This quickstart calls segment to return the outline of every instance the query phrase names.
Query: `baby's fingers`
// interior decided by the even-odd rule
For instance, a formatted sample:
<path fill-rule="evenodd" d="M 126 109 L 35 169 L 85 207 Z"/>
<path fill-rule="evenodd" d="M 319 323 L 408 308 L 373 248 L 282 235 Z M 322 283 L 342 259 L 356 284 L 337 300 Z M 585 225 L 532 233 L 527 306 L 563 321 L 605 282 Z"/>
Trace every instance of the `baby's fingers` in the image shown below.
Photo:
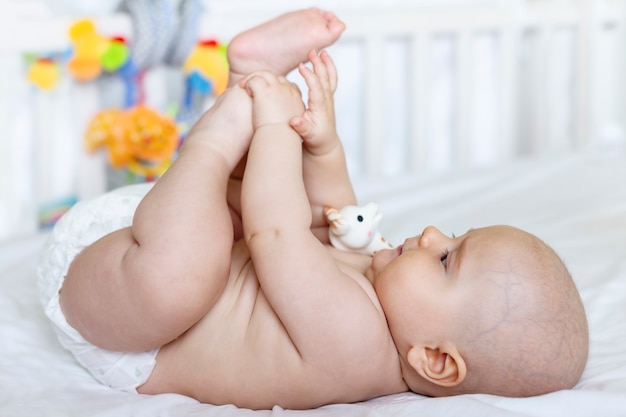
<path fill-rule="evenodd" d="M 333 93 L 335 92 L 337 85 L 337 73 L 335 65 L 328 52 L 325 50 L 318 54 L 312 50 L 308 53 L 308 57 L 313 66 L 314 72 L 319 79 L 325 91 Z"/>
<path fill-rule="evenodd" d="M 240 87 L 245 88 L 252 97 L 253 93 L 259 89 L 267 87 L 277 83 L 282 83 L 287 82 L 286 78 L 282 76 L 277 77 L 270 72 L 266 71 L 256 71 L 244 77 L 239 83 Z"/>
<path fill-rule="evenodd" d="M 244 88 L 251 97 L 254 97 L 257 92 L 261 89 L 269 86 L 269 81 L 264 77 L 262 73 L 252 73 L 242 79 L 239 83 L 240 87 Z"/>
<path fill-rule="evenodd" d="M 303 64 L 300 64 L 299 69 L 298 67 L 299 72 L 304 79 L 309 89 L 308 98 L 309 96 L 309 105 L 313 104 L 314 105 L 323 102 L 324 98 L 323 87 L 318 77 L 307 67 Z"/>
<path fill-rule="evenodd" d="M 333 93 L 336 91 L 338 79 L 337 71 L 334 62 L 331 57 L 329 53 L 325 50 L 320 53 L 320 57 L 321 61 L 325 64 L 325 67 L 327 74 L 330 91 Z"/>
<path fill-rule="evenodd" d="M 324 90 L 329 91 L 330 89 L 329 74 L 327 70 L 325 62 L 323 62 L 319 55 L 312 49 L 308 54 L 308 58 L 311 63 L 313 67 L 313 71 L 318 78 Z"/>

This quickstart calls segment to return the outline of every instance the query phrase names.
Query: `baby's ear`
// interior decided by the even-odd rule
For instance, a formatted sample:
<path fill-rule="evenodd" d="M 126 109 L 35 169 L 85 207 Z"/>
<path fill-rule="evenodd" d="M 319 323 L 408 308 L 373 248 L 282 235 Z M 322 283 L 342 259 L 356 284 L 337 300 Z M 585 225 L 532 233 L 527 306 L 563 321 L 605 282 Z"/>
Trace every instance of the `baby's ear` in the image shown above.
<path fill-rule="evenodd" d="M 453 387 L 463 382 L 466 376 L 467 370 L 465 361 L 458 350 L 453 346 L 439 347 L 433 348 L 425 346 L 413 346 L 409 351 L 407 355 L 407 360 L 410 365 L 421 377 L 430 382 L 443 387 Z"/>

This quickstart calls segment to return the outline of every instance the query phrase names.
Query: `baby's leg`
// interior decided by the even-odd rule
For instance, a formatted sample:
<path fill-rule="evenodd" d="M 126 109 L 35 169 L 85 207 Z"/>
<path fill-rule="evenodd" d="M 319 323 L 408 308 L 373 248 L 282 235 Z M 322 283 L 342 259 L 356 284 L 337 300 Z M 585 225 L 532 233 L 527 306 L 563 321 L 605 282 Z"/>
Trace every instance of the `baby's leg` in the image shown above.
<path fill-rule="evenodd" d="M 229 85 L 237 83 L 242 77 L 252 72 L 260 70 L 267 70 L 278 75 L 285 75 L 307 59 L 307 54 L 310 49 L 319 50 L 328 46 L 335 42 L 344 30 L 345 26 L 334 14 L 315 8 L 311 8 L 288 13 L 239 34 L 230 43 L 228 49 L 228 57 L 230 68 Z"/>
<path fill-rule="evenodd" d="M 345 29 L 345 24 L 338 19 L 333 13 L 316 8 L 310 8 L 287 13 L 260 25 L 238 34 L 229 44 L 227 54 L 230 68 L 229 81 L 229 86 L 235 85 L 244 76 L 259 70 L 267 70 L 278 75 L 286 75 L 301 63 L 307 61 L 307 53 L 311 50 L 320 50 L 334 43 Z M 245 167 L 246 160 L 242 160 L 233 173 L 234 188 L 240 190 L 240 183 Z M 237 197 L 233 197 L 236 215 L 240 215 Z M 234 191 L 230 194 L 234 195 L 239 191 Z"/>
<path fill-rule="evenodd" d="M 73 262 L 61 292 L 61 304 L 68 322 L 93 344 L 109 350 L 126 351 L 146 350 L 161 346 L 176 338 L 206 314 L 219 297 L 228 277 L 233 239 L 233 230 L 226 196 L 229 175 L 249 146 L 252 133 L 250 99 L 243 89 L 235 87 L 226 91 L 192 129 L 177 159 L 141 202 L 135 214 L 132 226 L 106 236 L 84 250 Z"/>

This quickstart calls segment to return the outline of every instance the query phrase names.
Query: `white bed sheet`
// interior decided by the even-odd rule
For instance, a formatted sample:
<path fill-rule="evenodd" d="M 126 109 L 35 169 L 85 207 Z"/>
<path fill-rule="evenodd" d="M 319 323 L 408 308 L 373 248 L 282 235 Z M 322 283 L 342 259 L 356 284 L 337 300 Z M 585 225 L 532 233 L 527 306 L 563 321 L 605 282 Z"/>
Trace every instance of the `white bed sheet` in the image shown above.
<path fill-rule="evenodd" d="M 482 395 L 472 395 L 434 399 L 408 393 L 379 398 L 364 403 L 331 405 L 314 410 L 298 411 L 284 410 L 278 407 L 265 411 L 242 410 L 232 406 L 219 407 L 203 404 L 182 395 L 143 396 L 113 391 L 100 385 L 61 348 L 41 310 L 35 283 L 35 270 L 39 250 L 45 238 L 44 234 L 0 246 L 0 417 L 35 416 L 231 416 L 417 416 L 626 416 L 626 153 L 617 154 L 569 155 L 517 163 L 509 166 L 428 178 L 407 178 L 377 182 L 355 181 L 361 202 L 378 201 L 384 214 L 383 229 L 390 240 L 398 244 L 407 233 L 417 232 L 427 225 L 434 224 L 444 232 L 460 234 L 470 227 L 501 223 L 519 226 L 536 234 L 548 242 L 561 254 L 575 278 L 588 312 L 591 338 L 590 358 L 582 379 L 575 389 L 532 398 L 516 399 Z"/>

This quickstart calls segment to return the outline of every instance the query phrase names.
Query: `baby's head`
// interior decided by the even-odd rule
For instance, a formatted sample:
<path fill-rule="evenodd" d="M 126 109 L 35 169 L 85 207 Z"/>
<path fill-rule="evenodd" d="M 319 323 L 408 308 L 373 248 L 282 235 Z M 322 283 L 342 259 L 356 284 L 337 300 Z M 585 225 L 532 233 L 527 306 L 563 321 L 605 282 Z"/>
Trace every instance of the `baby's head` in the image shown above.
<path fill-rule="evenodd" d="M 447 237 L 433 227 L 427 227 L 420 236 L 408 239 L 396 249 L 377 252 L 367 273 L 373 283 L 386 315 L 390 330 L 400 355 L 403 377 L 413 391 L 432 396 L 442 396 L 466 393 L 485 393 L 507 396 L 533 396 L 574 386 L 583 372 L 588 355 L 588 327 L 582 302 L 568 271 L 554 251 L 533 235 L 509 226 L 494 226 L 472 230 L 460 237 Z"/>

